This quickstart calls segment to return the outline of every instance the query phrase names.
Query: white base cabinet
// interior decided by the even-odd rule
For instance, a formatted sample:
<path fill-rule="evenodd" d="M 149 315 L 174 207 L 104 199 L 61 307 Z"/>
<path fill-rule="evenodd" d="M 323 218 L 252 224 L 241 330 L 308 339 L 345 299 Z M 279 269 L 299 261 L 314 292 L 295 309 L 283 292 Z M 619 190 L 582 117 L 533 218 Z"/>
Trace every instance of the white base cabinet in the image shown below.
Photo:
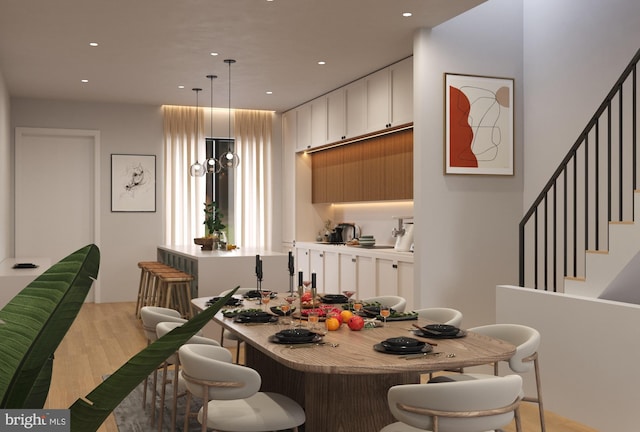
<path fill-rule="evenodd" d="M 345 246 L 298 242 L 296 246 L 296 266 L 304 271 L 305 278 L 310 277 L 310 272 L 315 272 L 318 292 L 336 294 L 346 290 L 356 291 L 355 298 L 365 298 L 382 295 L 398 295 L 407 299 L 407 311 L 413 306 L 414 293 L 413 280 L 413 254 L 409 252 L 396 252 L 392 249 L 366 249 Z"/>

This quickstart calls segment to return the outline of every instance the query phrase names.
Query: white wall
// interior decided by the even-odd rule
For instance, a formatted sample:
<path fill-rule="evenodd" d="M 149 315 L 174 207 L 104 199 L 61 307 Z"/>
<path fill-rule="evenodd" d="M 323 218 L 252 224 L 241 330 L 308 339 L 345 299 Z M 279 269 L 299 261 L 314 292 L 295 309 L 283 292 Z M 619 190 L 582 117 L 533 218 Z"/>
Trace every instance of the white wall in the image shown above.
<path fill-rule="evenodd" d="M 510 286 L 497 286 L 497 323 L 518 323 L 536 328 L 541 334 L 539 358 L 545 409 L 555 412 L 601 431 L 629 432 L 638 430 L 638 423 L 635 413 L 637 407 L 640 378 L 637 369 L 640 359 L 640 306 L 603 300 L 576 297 L 568 295 Z M 525 388 L 529 392 L 536 388 L 531 374 L 527 374 Z M 501 373 L 507 373 L 509 368 L 503 367 Z"/>
<path fill-rule="evenodd" d="M 139 275 L 138 261 L 156 259 L 156 245 L 163 244 L 163 150 L 162 117 L 160 107 L 136 105 L 89 103 L 24 99 L 11 99 L 11 131 L 17 126 L 99 130 L 101 135 L 101 184 L 100 241 L 101 257 L 100 278 L 103 302 L 134 301 L 137 295 Z M 111 153 L 156 155 L 157 172 L 156 205 L 157 211 L 153 213 L 111 213 L 110 208 L 110 157 Z"/>
<path fill-rule="evenodd" d="M 0 71 L 0 261 L 12 256 L 13 240 L 13 173 L 12 164 L 13 158 L 12 147 L 10 144 L 10 101 L 9 96 L 1 69 Z"/>
<path fill-rule="evenodd" d="M 524 0 L 524 44 L 525 136 L 525 186 L 524 203 L 526 211 L 582 131 L 639 47 L 640 33 L 640 3 L 636 0 Z"/>
<path fill-rule="evenodd" d="M 517 283 L 518 222 L 521 217 L 523 180 L 523 138 L 522 1 L 491 0 L 432 30 L 422 30 L 414 39 L 414 197 L 416 253 L 415 257 L 417 301 L 422 306 L 449 306 L 460 309 L 464 315 L 465 326 L 495 322 L 495 286 L 500 283 Z M 444 122 L 443 117 L 444 72 L 515 78 L 515 176 L 443 175 Z"/>

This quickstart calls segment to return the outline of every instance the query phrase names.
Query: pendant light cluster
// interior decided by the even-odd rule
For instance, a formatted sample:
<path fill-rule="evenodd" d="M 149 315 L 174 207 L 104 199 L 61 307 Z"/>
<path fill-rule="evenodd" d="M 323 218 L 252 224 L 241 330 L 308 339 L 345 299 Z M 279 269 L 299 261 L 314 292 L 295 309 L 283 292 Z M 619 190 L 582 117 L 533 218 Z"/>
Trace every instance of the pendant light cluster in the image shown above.
<path fill-rule="evenodd" d="M 219 173 L 222 169 L 234 168 L 238 166 L 240 161 L 238 156 L 235 152 L 234 154 L 232 144 L 234 140 L 230 138 L 226 152 L 217 159 L 215 157 L 206 159 L 202 165 L 197 160 L 190 168 L 190 175 L 194 177 L 200 177 L 210 173 Z M 233 59 L 226 59 L 223 61 L 229 65 L 229 87 L 228 110 L 228 136 L 231 137 L 231 65 L 237 61 Z M 213 80 L 218 77 L 215 75 L 208 75 L 206 76 L 210 81 L 211 110 L 210 129 L 210 136 L 213 137 Z M 196 111 L 198 108 L 198 94 L 201 88 L 193 88 L 196 93 Z M 198 142 L 199 136 L 199 126 L 197 120 L 196 125 L 196 142 Z"/>

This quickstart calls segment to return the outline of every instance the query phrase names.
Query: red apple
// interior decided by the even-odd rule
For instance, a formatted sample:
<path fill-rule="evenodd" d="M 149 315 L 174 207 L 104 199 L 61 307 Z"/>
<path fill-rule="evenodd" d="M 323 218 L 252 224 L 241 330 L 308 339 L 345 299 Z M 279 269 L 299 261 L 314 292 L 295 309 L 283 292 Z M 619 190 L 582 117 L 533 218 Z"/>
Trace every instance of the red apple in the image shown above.
<path fill-rule="evenodd" d="M 309 302 L 312 300 L 312 296 L 310 291 L 307 291 L 302 295 L 301 300 L 303 302 Z"/>
<path fill-rule="evenodd" d="M 361 317 L 356 315 L 356 316 L 351 317 L 348 322 L 348 325 L 351 330 L 357 331 L 361 330 L 364 326 L 364 319 Z"/>

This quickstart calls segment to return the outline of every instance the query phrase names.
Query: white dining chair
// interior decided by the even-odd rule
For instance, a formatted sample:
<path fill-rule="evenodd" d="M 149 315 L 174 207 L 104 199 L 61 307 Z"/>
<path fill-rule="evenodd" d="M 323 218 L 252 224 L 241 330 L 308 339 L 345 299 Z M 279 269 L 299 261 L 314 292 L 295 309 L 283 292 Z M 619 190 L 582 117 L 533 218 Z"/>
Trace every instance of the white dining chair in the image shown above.
<path fill-rule="evenodd" d="M 185 323 L 187 320 L 181 317 L 180 311 L 168 308 L 155 306 L 143 306 L 140 311 L 143 328 L 147 341 L 148 346 L 158 338 L 156 330 L 157 324 L 161 322 L 173 322 L 181 324 Z M 152 409 L 151 416 L 151 426 L 155 425 L 156 402 L 157 386 L 157 377 L 158 369 L 155 369 L 152 375 L 152 396 L 151 405 Z M 148 386 L 147 380 L 144 387 L 143 394 L 143 408 L 146 409 Z"/>
<path fill-rule="evenodd" d="M 180 362 L 178 352 L 167 358 L 163 364 L 163 372 L 160 395 L 158 430 L 162 432 L 163 428 L 164 413 L 166 397 L 166 387 L 170 382 L 172 385 L 172 399 L 171 424 L 170 428 L 173 432 L 176 426 L 177 404 L 178 397 L 185 394 L 185 387 L 183 382 L 179 380 Z M 178 322 L 159 322 L 156 327 L 157 338 L 160 338 L 182 324 Z M 202 344 L 216 346 L 220 346 L 219 342 L 215 340 L 201 336 L 195 335 L 189 339 L 186 343 L 195 344 Z M 173 364 L 173 376 L 170 380 L 168 377 L 168 369 Z"/>
<path fill-rule="evenodd" d="M 524 396 L 522 400 L 526 402 L 538 403 L 540 424 L 542 432 L 546 432 L 546 426 L 544 416 L 544 408 L 542 400 L 542 391 L 541 380 L 538 356 L 538 350 L 541 340 L 540 334 L 535 328 L 517 324 L 505 324 L 493 324 L 471 328 L 467 330 L 505 341 L 516 346 L 516 353 L 507 361 L 512 372 L 523 374 L 533 370 L 535 375 L 536 387 L 536 396 Z M 494 375 L 499 375 L 498 363 L 494 363 Z M 463 376 L 451 375 L 451 378 L 458 380 L 467 379 Z"/>
<path fill-rule="evenodd" d="M 379 303 L 384 306 L 386 306 L 396 311 L 401 313 L 405 311 L 406 305 L 406 299 L 400 296 L 387 295 L 383 296 L 370 297 L 362 300 L 365 303 Z"/>
<path fill-rule="evenodd" d="M 230 432 L 263 432 L 285 430 L 297 431 L 306 419 L 304 411 L 301 406 L 291 399 L 281 394 L 259 391 L 262 381 L 259 373 L 248 367 L 232 363 L 229 351 L 224 348 L 207 345 L 186 344 L 180 348 L 179 354 L 182 365 L 181 376 L 187 386 L 187 412 L 185 416 L 185 430 L 187 430 L 189 419 L 192 415 L 190 408 L 192 395 L 203 399 L 203 406 L 196 415 L 202 427 L 202 432 L 206 432 L 207 428 Z"/>
<path fill-rule="evenodd" d="M 521 431 L 519 410 L 520 396 L 522 389 L 522 378 L 517 375 L 497 377 L 486 374 L 482 380 L 478 374 L 477 379 L 465 381 L 458 381 L 422 384 L 411 384 L 397 385 L 390 388 L 387 395 L 387 401 L 392 414 L 398 421 L 384 427 L 380 432 L 416 432 L 420 431 L 443 432 L 481 432 L 497 430 L 509 424 L 515 418 L 517 432 Z"/>
<path fill-rule="evenodd" d="M 460 328 L 462 323 L 463 315 L 461 312 L 455 309 L 442 307 L 433 307 L 427 308 L 413 310 L 418 314 L 418 318 L 428 320 L 437 323 L 451 325 Z"/>

